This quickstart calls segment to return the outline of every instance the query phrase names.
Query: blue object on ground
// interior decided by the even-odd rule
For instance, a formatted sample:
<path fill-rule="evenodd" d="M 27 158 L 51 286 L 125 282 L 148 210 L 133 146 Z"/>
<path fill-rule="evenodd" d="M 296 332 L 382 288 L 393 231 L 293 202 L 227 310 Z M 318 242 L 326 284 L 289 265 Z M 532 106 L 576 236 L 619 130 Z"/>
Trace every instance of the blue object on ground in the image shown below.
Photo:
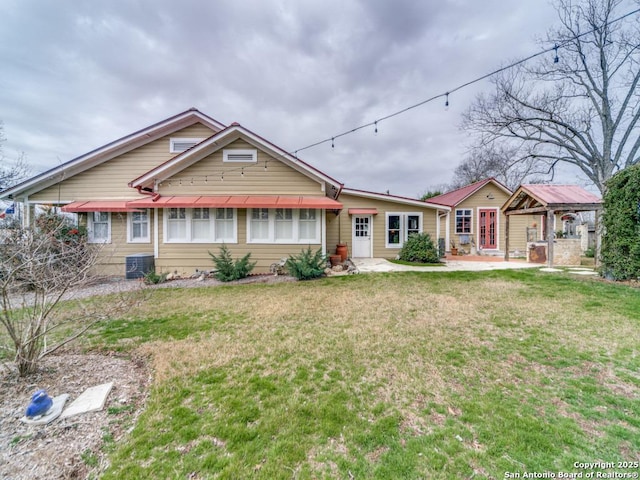
<path fill-rule="evenodd" d="M 26 417 L 29 418 L 45 414 L 51 407 L 53 403 L 52 399 L 47 394 L 46 390 L 42 389 L 37 391 L 33 394 L 31 398 L 31 402 L 26 410 Z"/>

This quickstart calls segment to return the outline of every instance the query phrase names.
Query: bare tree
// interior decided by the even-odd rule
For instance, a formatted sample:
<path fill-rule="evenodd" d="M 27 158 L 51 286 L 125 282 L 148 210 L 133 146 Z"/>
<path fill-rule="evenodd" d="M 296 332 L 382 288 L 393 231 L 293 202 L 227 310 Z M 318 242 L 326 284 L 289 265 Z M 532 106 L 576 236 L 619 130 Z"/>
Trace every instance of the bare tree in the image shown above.
<path fill-rule="evenodd" d="M 543 183 L 550 179 L 548 163 L 532 154 L 531 152 L 509 146 L 500 145 L 496 143 L 490 143 L 486 145 L 474 147 L 464 161 L 456 167 L 451 188 L 454 189 L 492 177 L 513 191 L 522 183 Z"/>
<path fill-rule="evenodd" d="M 95 302 L 77 299 L 74 308 L 59 309 L 61 300 L 72 298 L 68 295 L 76 288 L 87 285 L 95 270 L 101 246 L 86 243 L 86 237 L 81 229 L 69 224 L 67 220 L 54 214 L 40 216 L 36 222 L 37 228 L 28 229 L 20 228 L 12 229 L 0 245 L 0 299 L 2 306 L 0 321 L 8 337 L 9 343 L 0 347 L 3 351 L 12 353 L 20 376 L 24 376 L 35 372 L 41 359 L 77 338 L 98 322 L 123 312 L 132 307 L 138 298 L 136 292 L 118 295 L 110 301 L 106 309 L 102 303 L 98 308 Z"/>
<path fill-rule="evenodd" d="M 11 160 L 6 157 L 3 150 L 2 145 L 6 140 L 3 134 L 3 125 L 0 121 L 0 192 L 14 185 L 27 178 L 30 170 L 26 162 L 24 153 L 21 153 L 15 160 Z"/>
<path fill-rule="evenodd" d="M 479 96 L 466 114 L 463 127 L 480 132 L 482 144 L 510 142 L 514 140 L 527 143 L 531 158 L 550 162 L 552 167 L 558 162 L 565 162 L 579 168 L 601 191 L 605 192 L 605 183 L 615 172 L 638 162 L 640 145 L 640 96 L 637 89 L 640 78 L 640 29 L 638 25 L 638 12 L 621 12 L 622 0 L 558 0 L 557 7 L 561 28 L 549 33 L 546 45 L 556 45 L 555 53 L 543 58 L 535 66 L 521 65 L 493 78 L 495 89 L 493 94 Z"/>

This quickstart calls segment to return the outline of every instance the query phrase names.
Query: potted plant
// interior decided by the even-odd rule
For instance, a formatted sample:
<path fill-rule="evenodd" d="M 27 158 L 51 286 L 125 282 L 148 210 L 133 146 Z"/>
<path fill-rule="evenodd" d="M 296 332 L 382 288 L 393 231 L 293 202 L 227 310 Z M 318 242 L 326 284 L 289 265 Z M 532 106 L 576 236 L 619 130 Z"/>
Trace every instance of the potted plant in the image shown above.
<path fill-rule="evenodd" d="M 457 256 L 458 254 L 458 249 L 455 243 L 456 242 L 452 240 L 451 243 L 451 249 L 450 249 L 452 257 L 453 256 Z"/>

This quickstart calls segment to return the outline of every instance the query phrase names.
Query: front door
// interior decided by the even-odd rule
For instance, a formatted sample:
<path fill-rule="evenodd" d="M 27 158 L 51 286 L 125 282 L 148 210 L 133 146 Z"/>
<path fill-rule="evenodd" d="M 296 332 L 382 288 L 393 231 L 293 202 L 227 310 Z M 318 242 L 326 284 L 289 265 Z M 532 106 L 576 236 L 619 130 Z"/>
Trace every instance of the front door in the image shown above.
<path fill-rule="evenodd" d="M 497 210 L 493 209 L 479 209 L 479 240 L 480 248 L 485 249 L 497 249 Z"/>
<path fill-rule="evenodd" d="M 372 254 L 371 223 L 371 215 L 353 215 L 352 233 L 352 249 L 353 247 L 352 256 L 356 258 L 361 257 L 370 258 Z"/>

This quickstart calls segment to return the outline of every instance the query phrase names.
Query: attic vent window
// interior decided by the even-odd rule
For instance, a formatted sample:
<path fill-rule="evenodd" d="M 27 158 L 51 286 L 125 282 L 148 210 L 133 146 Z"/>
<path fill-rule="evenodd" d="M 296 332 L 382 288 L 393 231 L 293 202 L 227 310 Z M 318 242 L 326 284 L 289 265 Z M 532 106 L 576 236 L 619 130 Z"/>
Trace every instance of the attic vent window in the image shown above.
<path fill-rule="evenodd" d="M 223 161 L 226 162 L 249 163 L 257 163 L 257 150 L 253 149 L 224 149 L 223 152 Z"/>
<path fill-rule="evenodd" d="M 170 153 L 180 153 L 185 151 L 191 148 L 202 141 L 202 138 L 170 138 Z"/>

